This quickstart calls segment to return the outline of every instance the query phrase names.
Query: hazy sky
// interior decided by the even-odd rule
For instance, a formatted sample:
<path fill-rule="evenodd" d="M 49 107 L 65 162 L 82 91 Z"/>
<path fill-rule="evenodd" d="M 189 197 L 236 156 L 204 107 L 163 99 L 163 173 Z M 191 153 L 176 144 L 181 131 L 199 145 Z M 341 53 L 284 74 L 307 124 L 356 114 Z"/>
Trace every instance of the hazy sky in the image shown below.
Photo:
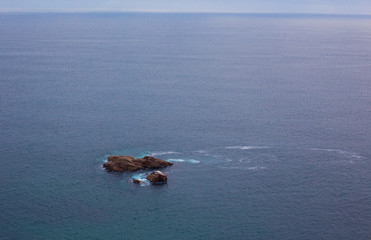
<path fill-rule="evenodd" d="M 110 10 L 138 10 L 191 11 L 227 11 L 250 12 L 258 12 L 265 13 L 269 12 L 286 13 L 323 13 L 346 14 L 371 14 L 371 0 L 0 0 L 0 9 L 5 10 L 19 9 L 28 10 L 99 10 L 103 11 Z"/>

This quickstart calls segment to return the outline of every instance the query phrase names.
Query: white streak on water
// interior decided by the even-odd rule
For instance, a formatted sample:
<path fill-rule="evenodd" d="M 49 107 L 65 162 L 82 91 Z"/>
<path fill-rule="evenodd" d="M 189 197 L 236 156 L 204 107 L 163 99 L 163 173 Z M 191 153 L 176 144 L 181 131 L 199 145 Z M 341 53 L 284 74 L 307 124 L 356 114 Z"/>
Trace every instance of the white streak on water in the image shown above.
<path fill-rule="evenodd" d="M 265 167 L 260 167 L 257 166 L 253 167 L 249 167 L 246 169 L 251 170 L 259 170 L 267 168 Z"/>
<path fill-rule="evenodd" d="M 357 153 L 345 151 L 345 150 L 334 149 L 330 149 L 314 148 L 310 148 L 310 150 L 316 151 L 320 151 L 331 152 L 341 155 L 348 158 L 359 159 L 363 159 L 363 157 L 357 154 Z"/>
<path fill-rule="evenodd" d="M 185 161 L 188 161 L 186 162 L 193 163 L 200 163 L 200 161 L 199 160 L 189 159 Z"/>
<path fill-rule="evenodd" d="M 179 154 L 178 152 L 172 151 L 162 151 L 158 152 L 153 152 L 148 155 L 155 156 L 167 155 L 172 154 Z"/>
<path fill-rule="evenodd" d="M 248 150 L 263 149 L 269 148 L 265 146 L 229 146 L 224 148 L 229 149 L 233 149 Z"/>
<path fill-rule="evenodd" d="M 200 163 L 200 162 L 199 160 L 191 159 L 167 159 L 167 161 L 172 162 L 181 162 L 196 163 Z"/>
<path fill-rule="evenodd" d="M 198 151 L 194 151 L 194 153 L 205 155 L 208 155 L 206 156 L 211 155 L 207 152 L 209 151 L 202 150 L 196 150 Z"/>
<path fill-rule="evenodd" d="M 256 166 L 252 167 L 248 167 L 232 166 L 220 166 L 222 167 L 218 167 L 222 169 L 233 170 L 241 170 L 245 171 L 252 170 L 262 170 L 266 169 L 266 167 L 262 167 Z"/>
<path fill-rule="evenodd" d="M 183 159 L 168 159 L 165 161 L 174 162 L 185 162 L 185 160 Z"/>

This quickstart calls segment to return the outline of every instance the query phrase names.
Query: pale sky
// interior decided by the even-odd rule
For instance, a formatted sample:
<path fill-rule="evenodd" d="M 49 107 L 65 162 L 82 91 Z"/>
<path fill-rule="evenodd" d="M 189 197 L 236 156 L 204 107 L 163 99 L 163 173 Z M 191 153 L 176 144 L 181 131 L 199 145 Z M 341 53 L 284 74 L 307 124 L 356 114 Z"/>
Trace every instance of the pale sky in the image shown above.
<path fill-rule="evenodd" d="M 137 10 L 160 11 L 205 11 L 228 12 L 268 13 L 318 13 L 341 14 L 371 14 L 371 0 L 0 0 L 0 10 L 5 11 L 23 10 L 30 11 L 46 10 L 61 11 L 73 10 L 80 11 L 92 10 L 97 11 L 133 11 Z"/>

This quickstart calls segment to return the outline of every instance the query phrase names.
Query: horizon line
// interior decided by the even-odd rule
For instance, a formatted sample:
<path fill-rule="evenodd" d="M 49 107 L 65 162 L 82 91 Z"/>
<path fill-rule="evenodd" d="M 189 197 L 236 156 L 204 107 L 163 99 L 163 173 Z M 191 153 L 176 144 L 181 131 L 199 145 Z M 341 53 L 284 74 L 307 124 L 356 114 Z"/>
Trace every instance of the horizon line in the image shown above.
<path fill-rule="evenodd" d="M 370 16 L 371 18 L 371 13 L 364 14 L 350 13 L 329 13 L 315 12 L 311 13 L 299 12 L 259 12 L 237 11 L 230 11 L 208 10 L 182 10 L 160 9 L 14 9 L 16 8 L 8 9 L 0 9 L 0 13 L 174 13 L 185 14 L 189 13 L 212 14 L 232 14 L 269 15 L 312 15 L 335 16 L 361 16 L 365 17 Z"/>

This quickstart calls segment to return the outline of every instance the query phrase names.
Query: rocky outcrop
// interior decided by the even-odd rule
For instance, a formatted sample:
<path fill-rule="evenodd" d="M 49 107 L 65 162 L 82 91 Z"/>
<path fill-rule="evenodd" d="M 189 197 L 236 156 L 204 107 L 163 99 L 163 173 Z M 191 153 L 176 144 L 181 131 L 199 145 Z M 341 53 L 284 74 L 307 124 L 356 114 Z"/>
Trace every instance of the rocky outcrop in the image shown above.
<path fill-rule="evenodd" d="M 155 171 L 151 173 L 145 178 L 148 180 L 153 183 L 166 183 L 167 181 L 167 175 L 164 173 L 160 171 Z"/>
<path fill-rule="evenodd" d="M 112 171 L 119 172 L 123 172 L 127 171 L 131 172 L 144 169 L 151 169 L 160 168 L 173 165 L 173 163 L 169 162 L 149 156 L 146 156 L 142 158 L 138 159 L 136 159 L 130 156 L 112 156 L 112 155 L 108 157 L 108 162 L 103 165 L 107 170 Z"/>

